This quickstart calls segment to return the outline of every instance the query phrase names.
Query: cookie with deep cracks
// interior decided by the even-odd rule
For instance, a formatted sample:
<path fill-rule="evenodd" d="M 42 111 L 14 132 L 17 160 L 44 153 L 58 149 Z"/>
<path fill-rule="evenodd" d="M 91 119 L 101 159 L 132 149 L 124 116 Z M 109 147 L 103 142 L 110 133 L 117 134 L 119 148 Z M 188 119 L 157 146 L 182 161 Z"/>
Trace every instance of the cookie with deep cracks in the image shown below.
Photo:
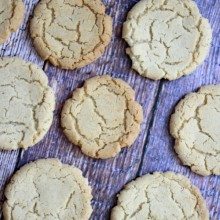
<path fill-rule="evenodd" d="M 0 58 L 0 131 L 0 149 L 7 150 L 15 150 L 19 148 L 25 149 L 41 141 L 51 126 L 55 104 L 55 97 L 52 89 L 48 84 L 48 79 L 44 71 L 34 64 L 20 59 L 16 57 L 9 58 L 10 57 Z"/>
<path fill-rule="evenodd" d="M 21 220 L 19 219 L 27 220 L 34 219 L 38 220 L 45 219 L 63 219 L 68 220 L 77 219 L 88 220 L 92 212 L 91 201 L 92 197 L 91 192 L 91 188 L 88 183 L 87 179 L 82 176 L 82 172 L 77 168 L 66 164 L 62 164 L 58 159 L 41 159 L 23 166 L 20 170 L 15 173 L 5 190 L 5 195 L 6 199 L 3 205 L 3 214 L 5 220 Z"/>
<path fill-rule="evenodd" d="M 198 188 L 191 184 L 189 180 L 185 177 L 181 175 L 170 172 L 160 173 L 149 174 L 138 178 L 134 181 L 128 183 L 118 196 L 117 205 L 113 209 L 111 213 L 111 220 L 120 220 L 143 219 L 152 219 L 156 220 L 173 219 L 184 219 L 205 220 L 209 219 L 208 211 L 204 200 Z"/>
<path fill-rule="evenodd" d="M 201 15 L 195 2 L 191 0 L 141 0 L 132 8 L 128 15 L 123 27 L 123 37 L 129 45 L 127 52 L 133 63 L 132 68 L 137 71 L 140 75 L 154 80 L 158 80 L 164 78 L 170 80 L 174 80 L 190 73 L 195 70 L 197 66 L 203 62 L 209 50 L 211 41 L 211 28 L 208 20 Z"/>
<path fill-rule="evenodd" d="M 66 69 L 73 69 L 82 67 L 93 62 L 102 55 L 111 38 L 112 32 L 112 21 L 111 17 L 105 14 L 105 8 L 101 1 L 102 0 L 71 0 L 67 1 L 63 0 L 41 0 L 35 8 L 33 17 L 30 24 L 30 32 L 35 48 L 43 60 L 49 60 L 54 65 Z"/>
<path fill-rule="evenodd" d="M 180 158 L 184 165 L 190 166 L 193 171 L 199 174 L 204 176 L 213 174 L 216 175 L 220 175 L 220 85 L 208 85 L 200 88 L 198 92 L 188 94 L 188 95 L 177 104 L 174 114 L 171 117 L 170 126 L 170 130 L 172 135 L 175 139 L 175 150 Z"/>
<path fill-rule="evenodd" d="M 104 76 L 98 76 L 87 80 L 82 88 L 76 89 L 73 93 L 72 98 L 66 101 L 63 108 L 61 118 L 61 123 L 65 134 L 70 141 L 81 148 L 82 152 L 91 157 L 103 159 L 113 157 L 120 152 L 123 147 L 130 146 L 136 139 L 140 131 L 140 125 L 143 118 L 143 114 L 141 106 L 135 101 L 135 94 L 133 89 L 125 82 L 119 79 L 115 79 L 106 75 Z"/>

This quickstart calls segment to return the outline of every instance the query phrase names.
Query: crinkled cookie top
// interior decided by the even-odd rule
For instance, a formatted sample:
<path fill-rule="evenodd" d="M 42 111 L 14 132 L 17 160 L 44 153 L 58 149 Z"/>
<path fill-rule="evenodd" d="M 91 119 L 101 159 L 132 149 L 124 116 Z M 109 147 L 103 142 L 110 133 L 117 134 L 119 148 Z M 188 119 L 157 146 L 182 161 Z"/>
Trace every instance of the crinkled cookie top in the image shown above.
<path fill-rule="evenodd" d="M 139 133 L 143 115 L 141 106 L 135 101 L 135 97 L 133 89 L 128 84 L 121 80 L 112 78 L 106 75 L 102 76 L 94 77 L 86 81 L 83 87 L 74 91 L 71 99 L 67 100 L 63 108 L 61 118 L 62 122 L 62 126 L 66 135 L 71 142 L 81 147 L 82 151 L 89 156 L 103 159 L 115 156 L 123 147 L 130 146 L 134 141 Z"/>
<path fill-rule="evenodd" d="M 202 87 L 197 93 L 193 93 L 189 94 L 182 100 L 178 104 L 175 109 L 175 113 L 172 115 L 170 125 L 171 133 L 176 140 L 175 143 L 175 149 L 179 157 L 185 165 L 191 166 L 192 171 L 202 175 L 212 175 L 210 174 L 220 175 L 220 85 L 211 85 Z"/>
<path fill-rule="evenodd" d="M 55 103 L 55 98 L 52 90 L 48 85 L 48 80 L 46 75 L 40 68 L 33 64 L 14 57 L 15 58 L 1 58 L 0 61 L 0 130 L 0 149 L 9 150 L 14 150 L 20 148 L 26 148 L 35 144 L 41 140 L 49 129 L 52 122 Z"/>
<path fill-rule="evenodd" d="M 41 0 L 36 7 L 34 12 L 34 16 L 31 21 L 30 32 L 33 39 L 35 48 L 44 60 L 49 60 L 54 65 L 66 69 L 72 69 L 84 66 L 92 62 L 102 55 L 105 48 L 110 41 L 112 32 L 112 19 L 105 14 L 105 8 L 100 0 Z"/>
<path fill-rule="evenodd" d="M 5 193 L 6 200 L 3 206 L 3 214 L 5 220 L 33 220 L 31 219 L 40 220 L 74 220 L 72 219 L 88 220 L 92 212 L 91 203 L 92 196 L 90 187 L 87 180 L 82 176 L 82 172 L 77 168 L 65 164 L 61 164 L 57 159 L 42 159 L 26 165 L 16 172 L 6 188 Z"/>
<path fill-rule="evenodd" d="M 151 175 L 146 175 L 139 178 L 133 181 L 126 185 L 124 189 L 119 193 L 117 205 L 113 209 L 111 215 L 111 220 L 127 220 L 150 219 L 159 220 L 170 219 L 187 220 L 185 219 L 202 220 L 208 220 L 209 218 L 208 211 L 206 207 L 205 202 L 197 188 L 191 184 L 189 180 L 185 177 L 171 172 L 165 173 L 155 173 Z"/>
<path fill-rule="evenodd" d="M 134 69 L 140 74 L 151 79 L 156 80 L 164 78 L 169 80 L 173 80 L 190 73 L 200 64 L 204 61 L 209 49 L 211 41 L 211 28 L 207 19 L 203 18 L 194 2 L 190 0 L 142 0 L 136 4 L 129 13 L 123 29 L 123 37 L 129 45 L 127 52 L 132 60 Z"/>

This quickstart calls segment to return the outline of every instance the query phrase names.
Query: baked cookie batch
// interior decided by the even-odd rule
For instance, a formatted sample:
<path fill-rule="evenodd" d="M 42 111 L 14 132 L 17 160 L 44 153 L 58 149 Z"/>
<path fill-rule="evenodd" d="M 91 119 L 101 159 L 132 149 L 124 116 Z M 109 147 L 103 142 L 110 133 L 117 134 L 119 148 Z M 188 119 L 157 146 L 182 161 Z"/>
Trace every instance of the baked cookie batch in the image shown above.
<path fill-rule="evenodd" d="M 211 41 L 211 28 L 207 19 L 203 18 L 194 2 L 190 0 L 141 0 L 131 10 L 123 27 L 123 37 L 129 46 L 126 51 L 132 61 L 132 68 L 143 76 L 154 80 L 165 79 L 174 80 L 182 76 L 190 74 L 197 66 L 203 62 L 208 52 Z M 84 85 L 73 92 L 72 97 L 65 102 L 61 115 L 61 126 L 69 141 L 80 147 L 83 153 L 93 158 L 104 159 L 114 157 L 125 147 L 131 146 L 139 134 L 143 115 L 142 107 L 135 99 L 135 92 L 126 82 L 106 75 L 94 77 L 85 81 Z M 64 69 L 75 69 L 91 63 L 101 56 L 110 41 L 112 33 L 112 20 L 105 12 L 105 7 L 100 0 L 41 0 L 37 5 L 30 23 L 30 32 L 35 48 L 43 60 L 48 60 L 54 65 Z M 3 206 L 3 212 L 4 218 L 9 220 L 26 219 L 89 219 L 92 212 L 91 202 L 92 198 L 91 188 L 79 169 L 62 163 L 56 159 L 41 159 L 24 166 L 15 173 L 5 190 L 6 199 Z M 26 149 L 41 141 L 51 126 L 55 104 L 55 96 L 52 89 L 48 84 L 48 79 L 45 73 L 36 65 L 17 58 L 4 57 L 0 59 L 0 149 L 7 150 Z M 170 128 L 171 134 L 175 139 L 175 150 L 183 164 L 189 166 L 192 171 L 204 176 L 209 175 L 220 175 L 220 85 L 210 85 L 201 88 L 198 92 L 189 94 L 182 100 L 177 105 L 170 121 Z M 111 220 L 136 219 L 193 219 L 204 220 L 209 219 L 208 211 L 199 189 L 192 185 L 186 177 L 171 172 L 150 174 L 140 177 L 126 185 L 119 195 L 117 205 L 112 209 Z M 24 5 L 21 0 L 0 0 L 0 43 L 6 42 L 10 34 L 18 29 L 24 16 Z"/>

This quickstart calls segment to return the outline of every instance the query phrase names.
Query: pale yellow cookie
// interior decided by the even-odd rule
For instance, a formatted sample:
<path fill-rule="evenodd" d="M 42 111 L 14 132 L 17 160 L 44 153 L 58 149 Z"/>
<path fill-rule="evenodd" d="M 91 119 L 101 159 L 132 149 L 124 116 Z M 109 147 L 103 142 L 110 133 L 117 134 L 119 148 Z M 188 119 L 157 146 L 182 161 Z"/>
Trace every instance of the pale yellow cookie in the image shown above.
<path fill-rule="evenodd" d="M 54 65 L 66 69 L 72 69 L 82 67 L 93 62 L 95 60 L 102 55 L 106 46 L 109 44 L 112 33 L 112 19 L 105 14 L 105 7 L 100 0 L 41 0 L 35 8 L 34 15 L 30 25 L 30 32 L 36 49 L 39 54 L 44 60 L 49 60 Z"/>
<path fill-rule="evenodd" d="M 25 7 L 22 1 L 23 0 L 0 0 L 0 44 L 4 43 L 9 37 L 11 33 L 17 31 L 21 24 L 24 16 L 25 11 Z"/>
<path fill-rule="evenodd" d="M 71 220 L 75 219 L 84 220 L 88 220 L 92 212 L 91 203 L 92 196 L 91 193 L 91 189 L 86 178 L 83 177 L 80 169 L 64 164 L 63 164 L 56 159 L 41 159 L 23 166 L 20 170 L 15 173 L 5 190 L 5 194 L 6 200 L 3 206 L 3 214 L 5 220 L 56 220 L 54 219 Z"/>
<path fill-rule="evenodd" d="M 126 185 L 124 189 L 120 193 L 118 196 L 118 200 L 117 204 L 113 209 L 111 213 L 111 220 L 140 220 L 144 219 L 161 220 L 171 220 L 175 219 L 180 220 L 190 220 L 188 219 L 197 220 L 208 220 L 209 218 L 208 211 L 204 199 L 203 199 L 199 190 L 197 187 L 193 186 L 187 178 L 181 175 L 170 172 L 164 173 L 155 173 L 151 175 L 147 175 L 140 177 Z"/>
<path fill-rule="evenodd" d="M 171 118 L 170 125 L 171 134 L 175 139 L 175 149 L 177 153 L 183 164 L 191 167 L 192 171 L 202 175 L 212 175 L 210 174 L 220 175 L 220 85 L 211 85 L 202 87 L 197 93 L 193 93 L 189 94 L 182 100 L 178 104 L 175 109 L 175 111 Z"/>
<path fill-rule="evenodd" d="M 139 74 L 154 80 L 158 80 L 164 78 L 169 80 L 173 80 L 190 73 L 199 65 L 204 61 L 210 47 L 211 39 L 211 28 L 207 19 L 203 18 L 198 9 L 195 2 L 191 0 L 141 0 L 132 8 L 127 17 L 127 21 L 124 23 L 123 32 L 123 37 L 129 45 L 127 52 L 132 60 L 133 64 L 132 68 L 136 70 Z"/>
<path fill-rule="evenodd" d="M 63 108 L 61 118 L 61 123 L 65 134 L 72 143 L 79 146 L 86 155 L 96 158 L 101 158 L 103 159 L 113 157 L 120 152 L 122 147 L 130 146 L 135 140 L 139 133 L 143 115 L 142 108 L 135 100 L 135 95 L 133 89 L 128 84 L 121 80 L 112 78 L 106 75 L 104 76 L 98 76 L 87 80 L 82 88 L 74 90 L 72 97 L 68 100 L 67 100 Z"/>
<path fill-rule="evenodd" d="M 7 57 L 3 58 L 0 58 L 0 127 L 0 149 L 7 150 L 15 150 L 19 148 L 23 148 L 25 149 L 37 143 L 42 139 L 49 129 L 51 125 L 53 117 L 53 112 L 55 105 L 55 97 L 51 87 L 48 84 L 48 79 L 45 73 L 39 67 L 34 64 L 27 62 L 15 57 L 12 58 Z"/>

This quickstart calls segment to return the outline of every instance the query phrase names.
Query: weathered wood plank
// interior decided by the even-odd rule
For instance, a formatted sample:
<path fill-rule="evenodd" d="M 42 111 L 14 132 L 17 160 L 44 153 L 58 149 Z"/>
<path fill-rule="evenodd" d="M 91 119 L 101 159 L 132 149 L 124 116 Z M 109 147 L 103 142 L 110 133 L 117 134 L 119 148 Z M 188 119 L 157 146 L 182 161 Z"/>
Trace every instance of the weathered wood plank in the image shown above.
<path fill-rule="evenodd" d="M 26 12 L 24 21 L 20 29 L 20 30 L 15 33 L 13 33 L 10 39 L 4 44 L 0 46 L 0 57 L 9 56 L 18 56 L 26 60 L 31 61 L 41 66 L 43 66 L 43 62 L 38 56 L 32 46 L 31 40 L 30 40 L 28 32 L 28 21 L 29 17 L 32 12 L 34 6 L 37 2 L 36 0 L 34 1 L 25 0 L 24 2 L 26 7 Z M 3 199 L 3 189 L 6 182 L 14 171 L 17 163 L 17 160 L 19 156 L 19 150 L 15 151 L 9 152 L 4 151 L 0 151 L 0 205 Z M 1 215 L 1 210 L 0 212 L 0 217 Z"/>
<path fill-rule="evenodd" d="M 141 168 L 138 175 L 140 175 L 157 171 L 172 171 L 183 174 L 190 178 L 193 183 L 201 189 L 202 193 L 205 198 L 210 211 L 210 218 L 214 220 L 220 219 L 220 176 L 202 177 L 191 172 L 189 168 L 183 167 L 176 155 L 173 148 L 174 142 L 169 133 L 169 119 L 178 101 L 188 93 L 197 90 L 200 86 L 208 84 L 215 84 L 220 83 L 220 24 L 219 26 L 220 18 L 220 1 L 197 1 L 199 7 L 203 15 L 210 20 L 213 30 L 213 38 L 212 47 L 209 56 L 203 65 L 202 65 L 191 75 L 172 82 L 162 81 L 160 87 L 160 93 L 156 108 L 155 115 L 146 146 L 145 147 L 144 156 Z"/>

